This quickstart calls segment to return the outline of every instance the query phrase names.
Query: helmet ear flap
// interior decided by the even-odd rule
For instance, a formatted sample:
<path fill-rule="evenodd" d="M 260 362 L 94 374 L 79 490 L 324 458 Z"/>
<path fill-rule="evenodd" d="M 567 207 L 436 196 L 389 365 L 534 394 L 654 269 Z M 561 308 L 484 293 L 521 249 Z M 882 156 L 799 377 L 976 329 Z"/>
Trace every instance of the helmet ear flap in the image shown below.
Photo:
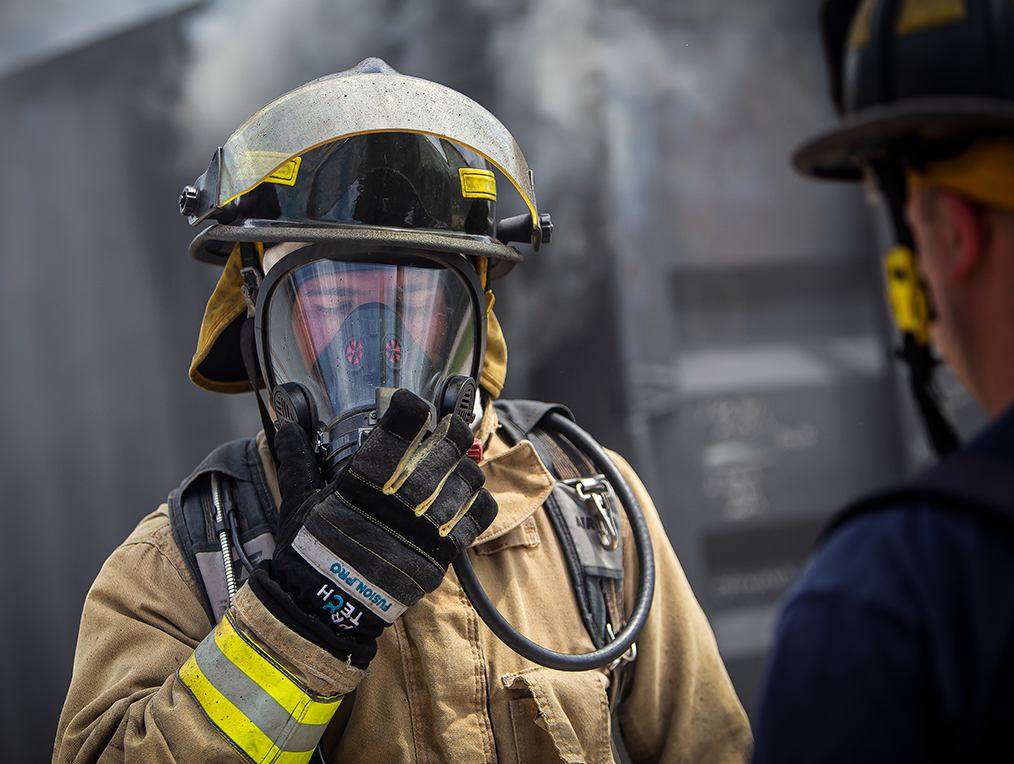
<path fill-rule="evenodd" d="M 822 45 L 824 52 L 830 97 L 839 115 L 844 113 L 843 84 L 845 49 L 853 17 L 862 0 L 826 0 L 821 5 L 819 22 Z"/>

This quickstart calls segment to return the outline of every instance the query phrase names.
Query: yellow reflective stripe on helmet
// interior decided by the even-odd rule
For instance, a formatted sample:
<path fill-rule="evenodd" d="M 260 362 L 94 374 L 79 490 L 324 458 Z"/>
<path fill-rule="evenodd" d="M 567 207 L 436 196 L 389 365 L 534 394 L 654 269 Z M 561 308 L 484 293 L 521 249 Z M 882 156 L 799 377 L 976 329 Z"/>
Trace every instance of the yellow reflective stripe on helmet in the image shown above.
<path fill-rule="evenodd" d="M 491 171 L 471 168 L 459 168 L 458 172 L 460 180 L 462 196 L 466 198 L 482 198 L 497 201 L 495 177 Z"/>
<path fill-rule="evenodd" d="M 924 346 L 928 344 L 929 309 L 927 295 L 916 267 L 914 254 L 908 246 L 896 245 L 887 254 L 884 259 L 884 265 L 889 301 L 897 328 L 900 332 L 912 334 L 918 344 Z"/>
<path fill-rule="evenodd" d="M 928 29 L 960 22 L 964 20 L 968 15 L 964 0 L 904 0 L 896 24 L 896 32 L 900 36 L 916 33 Z"/>
<path fill-rule="evenodd" d="M 229 740 L 256 762 L 307 762 L 342 699 L 339 695 L 323 698 L 305 692 L 293 678 L 236 629 L 228 614 L 212 634 L 201 643 L 179 672 L 181 682 L 190 690 L 209 718 Z"/>

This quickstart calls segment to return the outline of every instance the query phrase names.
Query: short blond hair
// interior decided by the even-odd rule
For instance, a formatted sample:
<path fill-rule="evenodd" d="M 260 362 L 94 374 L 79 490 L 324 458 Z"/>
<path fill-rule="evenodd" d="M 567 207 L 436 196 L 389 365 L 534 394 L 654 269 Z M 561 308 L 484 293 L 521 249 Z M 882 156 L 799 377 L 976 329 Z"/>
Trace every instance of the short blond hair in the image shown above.
<path fill-rule="evenodd" d="M 1014 212 L 1014 136 L 980 139 L 956 157 L 930 162 L 922 170 L 909 170 L 906 175 L 909 186 L 938 188 L 951 191 L 980 204 Z"/>

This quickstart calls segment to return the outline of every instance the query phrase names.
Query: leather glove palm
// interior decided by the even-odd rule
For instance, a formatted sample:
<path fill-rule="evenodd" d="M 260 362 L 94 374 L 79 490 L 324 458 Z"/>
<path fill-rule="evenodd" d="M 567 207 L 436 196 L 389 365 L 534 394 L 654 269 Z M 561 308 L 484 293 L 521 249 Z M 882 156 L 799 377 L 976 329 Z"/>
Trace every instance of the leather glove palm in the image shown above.
<path fill-rule="evenodd" d="M 334 482 L 325 487 L 304 432 L 294 424 L 282 425 L 274 440 L 279 460 L 279 485 L 282 496 L 279 531 L 272 566 L 259 569 L 250 582 L 258 596 L 284 623 L 339 657 L 364 668 L 376 653 L 376 640 L 382 630 L 425 594 L 437 588 L 451 563 L 495 518 L 498 506 L 483 486 L 484 474 L 465 454 L 472 442 L 472 433 L 459 417 L 445 416 L 431 435 L 426 434 L 431 415 L 429 405 L 413 394 L 402 389 L 394 394 L 387 412 Z"/>

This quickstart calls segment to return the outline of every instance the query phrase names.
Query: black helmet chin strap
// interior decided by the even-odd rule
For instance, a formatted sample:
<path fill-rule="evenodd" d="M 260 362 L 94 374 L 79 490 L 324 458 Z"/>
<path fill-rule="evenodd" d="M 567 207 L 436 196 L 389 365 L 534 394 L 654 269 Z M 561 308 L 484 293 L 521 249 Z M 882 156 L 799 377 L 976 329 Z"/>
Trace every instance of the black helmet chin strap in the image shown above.
<path fill-rule="evenodd" d="M 906 185 L 903 167 L 898 163 L 880 160 L 871 160 L 870 164 L 889 207 L 896 245 L 884 261 L 895 322 L 902 337 L 902 343 L 894 354 L 908 365 L 910 387 L 920 412 L 928 436 L 938 456 L 943 456 L 957 448 L 960 443 L 953 427 L 942 412 L 933 383 L 934 372 L 939 363 L 931 351 L 926 329 L 933 308 L 915 264 L 913 236 L 905 216 Z"/>
<path fill-rule="evenodd" d="M 257 403 L 268 447 L 273 460 L 277 464 L 278 460 L 276 455 L 273 436 L 276 428 L 268 412 L 259 390 L 259 380 L 260 376 L 256 354 L 256 344 L 254 332 L 254 316 L 257 297 L 263 275 L 255 243 L 241 242 L 240 246 L 241 264 L 241 274 L 245 280 L 242 289 L 243 299 L 247 306 L 247 314 L 240 330 L 240 346 L 243 363 Z"/>

